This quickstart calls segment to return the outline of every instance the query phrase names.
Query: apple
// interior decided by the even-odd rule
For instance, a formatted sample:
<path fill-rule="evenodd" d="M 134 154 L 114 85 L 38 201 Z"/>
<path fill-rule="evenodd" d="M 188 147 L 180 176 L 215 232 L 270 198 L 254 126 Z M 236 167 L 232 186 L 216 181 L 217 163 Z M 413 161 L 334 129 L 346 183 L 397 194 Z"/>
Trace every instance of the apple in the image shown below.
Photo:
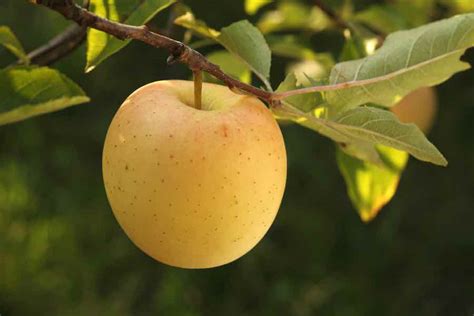
<path fill-rule="evenodd" d="M 431 130 L 437 110 L 437 99 L 435 89 L 431 87 L 424 87 L 413 91 L 407 95 L 398 103 L 391 108 L 391 111 L 398 117 L 401 122 L 408 123 L 414 123 L 426 134 Z"/>
<path fill-rule="evenodd" d="M 116 113 L 107 132 L 103 153 L 103 175 L 107 196 L 116 219 L 132 241 L 149 256 L 168 265 L 185 268 L 208 268 L 223 265 L 239 258 L 255 246 L 263 237 L 274 220 L 280 205 L 285 187 L 287 163 L 284 141 L 278 125 L 271 113 L 263 103 L 254 97 L 235 94 L 226 87 L 214 84 L 204 83 L 202 93 L 202 108 L 194 108 L 194 95 L 193 82 L 173 80 L 150 83 L 138 89 L 127 98 Z"/>

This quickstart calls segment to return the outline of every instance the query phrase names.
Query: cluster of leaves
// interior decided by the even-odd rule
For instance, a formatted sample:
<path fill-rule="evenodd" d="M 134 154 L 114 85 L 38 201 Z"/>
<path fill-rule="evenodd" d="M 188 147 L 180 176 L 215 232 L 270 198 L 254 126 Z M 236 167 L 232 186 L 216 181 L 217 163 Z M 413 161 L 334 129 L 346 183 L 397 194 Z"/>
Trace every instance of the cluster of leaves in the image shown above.
<path fill-rule="evenodd" d="M 271 0 L 247 0 L 244 7 L 249 15 L 259 14 L 258 22 L 254 25 L 245 19 L 216 30 L 194 16 L 190 9 L 181 4 L 175 4 L 173 11 L 180 13 L 173 23 L 186 28 L 185 41 L 193 47 L 218 44 L 223 47 L 207 55 L 208 60 L 219 65 L 228 74 L 250 84 L 254 74 L 267 90 L 272 91 L 270 76 L 272 54 L 291 59 L 285 80 L 280 83 L 275 92 L 280 93 L 306 88 L 305 93 L 293 93 L 283 100 L 283 107 L 274 107 L 275 116 L 282 120 L 289 120 L 314 130 L 333 140 L 337 146 L 337 162 L 346 182 L 350 198 L 364 221 L 372 219 L 383 205 L 393 197 L 409 154 L 421 160 L 440 165 L 447 165 L 446 159 L 415 125 L 402 123 L 388 109 L 410 92 L 422 87 L 439 84 L 458 72 L 470 67 L 460 60 L 466 49 L 474 45 L 474 14 L 465 14 L 428 24 L 435 1 L 393 2 L 389 5 L 377 5 L 355 13 L 351 7 L 340 8 L 338 12 L 347 22 L 349 29 L 343 30 L 345 44 L 339 56 L 316 52 L 305 39 L 306 35 L 337 27 L 321 8 L 292 1 L 283 1 L 273 4 Z M 0 124 L 10 123 L 32 116 L 88 101 L 83 91 L 62 74 L 50 68 L 29 66 L 29 60 L 18 40 L 8 28 L 2 27 L 0 31 L 0 43 L 22 60 L 22 65 L 8 68 L 0 72 Z M 107 1 L 91 0 L 90 10 L 98 15 L 112 20 L 134 25 L 145 24 L 159 12 L 173 4 L 174 0 L 123 0 Z M 129 41 L 121 41 L 97 30 L 90 30 L 87 39 L 86 73 L 91 71 L 103 61 L 127 45 Z M 380 33 L 390 33 L 378 50 L 374 48 L 381 43 Z M 260 14 L 260 10 L 268 5 L 269 9 Z"/>
<path fill-rule="evenodd" d="M 261 15 L 255 27 L 245 20 L 237 22 L 218 31 L 211 28 L 188 12 L 174 22 L 188 29 L 196 35 L 221 44 L 227 50 L 214 53 L 207 56 L 226 71 L 244 81 L 250 82 L 251 71 L 268 87 L 270 69 L 269 50 L 275 55 L 293 58 L 296 62 L 289 65 L 286 79 L 278 86 L 276 93 L 311 86 L 316 87 L 312 93 L 291 96 L 285 99 L 283 108 L 274 109 L 277 118 L 296 122 L 334 140 L 337 145 L 337 163 L 346 182 L 349 196 L 364 221 L 371 220 L 378 212 L 395 194 L 401 174 L 408 160 L 408 153 L 419 159 L 440 165 L 446 165 L 447 161 L 414 124 L 403 124 L 388 109 L 408 93 L 421 87 L 435 85 L 446 80 L 456 72 L 468 69 L 469 65 L 459 60 L 466 49 L 474 45 L 474 15 L 464 15 L 418 27 L 407 31 L 400 31 L 389 35 L 379 50 L 374 49 L 380 38 L 378 34 L 416 26 L 427 22 L 430 9 L 426 1 L 422 7 L 396 4 L 374 6 L 360 12 L 349 14 L 351 29 L 344 32 L 346 42 L 336 64 L 330 53 L 316 53 L 305 41 L 301 34 L 320 31 L 334 27 L 329 17 L 318 7 L 309 7 L 301 3 L 283 1 L 276 4 L 277 8 Z M 272 1 L 256 1 L 248 0 L 245 7 L 248 14 L 253 14 Z M 348 81 L 355 86 L 348 88 L 343 86 L 323 92 L 317 87 L 340 84 Z M 383 14 L 373 13 L 378 11 L 391 12 L 394 21 L 387 21 Z M 412 19 L 409 14 L 425 12 Z M 370 28 L 377 29 L 377 33 L 372 32 Z M 296 34 L 287 35 L 289 30 Z"/>
<path fill-rule="evenodd" d="M 77 85 L 63 74 L 56 70 L 46 67 L 38 67 L 30 64 L 30 60 L 19 41 L 11 30 L 5 26 L 0 26 L 0 45 L 2 45 L 13 54 L 17 56 L 22 65 L 10 66 L 0 70 L 0 125 L 16 122 L 37 115 L 65 108 L 71 106 L 89 101 L 89 99 L 78 85 Z"/>

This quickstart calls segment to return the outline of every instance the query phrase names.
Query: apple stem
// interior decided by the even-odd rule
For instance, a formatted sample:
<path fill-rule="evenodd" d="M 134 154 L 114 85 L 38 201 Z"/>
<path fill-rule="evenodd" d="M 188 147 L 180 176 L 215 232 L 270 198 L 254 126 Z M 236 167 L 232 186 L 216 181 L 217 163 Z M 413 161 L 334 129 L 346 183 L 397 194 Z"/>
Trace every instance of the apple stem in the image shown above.
<path fill-rule="evenodd" d="M 194 104 L 196 109 L 201 109 L 202 89 L 202 71 L 200 70 L 193 70 L 194 84 Z"/>

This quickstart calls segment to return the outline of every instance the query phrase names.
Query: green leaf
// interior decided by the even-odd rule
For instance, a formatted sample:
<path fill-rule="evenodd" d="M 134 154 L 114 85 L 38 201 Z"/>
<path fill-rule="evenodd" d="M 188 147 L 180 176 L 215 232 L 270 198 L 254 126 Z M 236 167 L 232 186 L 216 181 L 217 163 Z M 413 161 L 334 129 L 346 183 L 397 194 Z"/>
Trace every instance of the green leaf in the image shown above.
<path fill-rule="evenodd" d="M 389 33 L 394 32 L 400 30 L 409 28 L 409 21 L 392 5 L 373 5 L 368 8 L 364 10 L 357 13 L 354 18 L 356 21 L 361 22 L 375 29 L 384 33 Z"/>
<path fill-rule="evenodd" d="M 322 97 L 320 93 L 311 93 L 307 94 L 292 96 L 287 98 L 286 101 L 295 107 L 304 112 L 309 112 L 315 109 L 319 105 L 323 103 Z M 281 92 L 296 89 L 302 86 L 298 81 L 296 76 L 294 72 L 290 72 L 280 84 L 275 92 Z"/>
<path fill-rule="evenodd" d="M 416 125 L 401 123 L 394 114 L 389 111 L 367 106 L 355 108 L 345 112 L 333 119 L 321 119 L 288 106 L 275 109 L 278 113 L 279 117 L 290 119 L 301 125 L 305 126 L 318 132 L 332 139 L 338 143 L 350 144 L 367 143 L 384 145 L 408 152 L 416 158 L 420 160 L 425 161 L 444 166 L 447 165 L 447 161 L 434 145 L 430 143 Z"/>
<path fill-rule="evenodd" d="M 306 60 L 290 63 L 287 65 L 286 70 L 287 73 L 294 73 L 297 81 L 302 87 L 306 87 L 311 86 L 315 84 L 319 84 L 327 81 L 327 77 L 329 73 L 331 63 L 330 59 L 323 59 L 324 56 L 322 56 L 321 60 Z"/>
<path fill-rule="evenodd" d="M 311 48 L 311 44 L 301 38 L 294 35 L 273 35 L 273 34 L 265 37 L 272 53 L 274 55 L 306 61 L 316 61 L 321 64 L 328 68 L 329 71 L 334 65 L 334 60 L 331 54 L 325 53 L 316 52 Z"/>
<path fill-rule="evenodd" d="M 364 23 L 374 29 L 385 33 L 389 33 L 404 29 L 416 27 L 428 23 L 431 18 L 435 13 L 435 0 L 422 0 L 420 1 L 398 1 L 388 4 L 379 4 L 373 5 L 362 11 L 357 12 L 354 17 L 355 21 Z"/>
<path fill-rule="evenodd" d="M 365 57 L 368 55 L 366 44 L 367 39 L 363 37 L 359 34 L 355 34 L 352 31 L 349 36 L 346 36 L 344 45 L 341 52 L 339 57 L 339 61 L 345 61 L 357 59 Z"/>
<path fill-rule="evenodd" d="M 315 32 L 323 30 L 327 28 L 331 25 L 331 21 L 322 10 L 315 6 L 310 6 L 297 2 L 291 1 L 279 2 L 277 9 L 272 11 L 266 12 L 257 23 L 257 27 L 265 34 L 275 32 L 293 30 L 302 31 L 306 30 Z"/>
<path fill-rule="evenodd" d="M 384 145 L 408 152 L 418 159 L 434 163 L 440 165 L 446 165 L 447 161 L 443 156 L 427 139 L 415 124 L 402 124 L 392 112 L 372 107 L 359 107 L 343 113 L 335 119 L 336 127 L 350 133 L 351 137 L 364 141 Z"/>
<path fill-rule="evenodd" d="M 197 20 L 190 11 L 175 20 L 175 23 L 188 29 L 201 36 L 214 40 L 223 46 L 231 53 L 238 58 L 262 80 L 269 89 L 270 85 L 267 78 L 269 78 L 271 62 L 271 52 L 263 36 L 258 29 L 246 20 L 241 20 L 221 29 L 220 32 L 208 27 L 204 22 Z"/>
<path fill-rule="evenodd" d="M 30 61 L 21 44 L 9 27 L 5 26 L 0 26 L 0 45 L 2 45 L 21 60 L 24 64 L 28 64 L 31 62 Z"/>
<path fill-rule="evenodd" d="M 212 28 L 208 27 L 206 23 L 201 20 L 196 19 L 192 12 L 188 12 L 175 19 L 174 23 L 192 31 L 202 37 L 209 38 L 217 41 L 217 37 L 219 36 L 220 32 Z"/>
<path fill-rule="evenodd" d="M 241 20 L 221 29 L 221 32 L 217 39 L 226 49 L 238 57 L 258 76 L 264 81 L 269 77 L 271 62 L 271 52 L 263 36 L 258 29 L 246 20 Z"/>
<path fill-rule="evenodd" d="M 249 69 L 243 62 L 233 55 L 226 51 L 223 50 L 214 52 L 206 56 L 209 61 L 220 66 L 221 69 L 227 74 L 245 83 L 251 83 L 251 73 Z M 211 76 L 206 73 L 205 74 L 206 81 L 219 82 L 218 80 Z"/>
<path fill-rule="evenodd" d="M 336 153 L 337 161 L 339 169 L 346 183 L 347 190 L 350 200 L 364 222 L 370 221 L 379 213 L 380 209 L 390 201 L 394 195 L 398 186 L 401 174 L 405 167 L 408 160 L 408 154 L 404 152 L 389 147 L 381 146 L 376 146 L 379 154 L 385 163 L 376 165 L 350 156 L 338 149 Z"/>
<path fill-rule="evenodd" d="M 341 53 L 338 60 L 342 61 L 351 60 L 365 57 L 373 53 L 375 46 L 378 42 L 376 37 L 358 24 L 352 22 L 352 28 L 350 32 L 344 32 L 345 42 Z M 358 159 L 372 163 L 379 166 L 383 165 L 381 158 L 374 144 L 360 141 L 360 142 L 345 143 L 338 147 L 346 154 Z"/>
<path fill-rule="evenodd" d="M 343 143 L 339 144 L 339 150 L 343 151 L 346 154 L 359 159 L 363 161 L 370 162 L 375 165 L 382 165 L 383 163 L 375 145 L 369 142 L 365 142 L 361 141 L 357 142 L 354 141 L 350 143 Z"/>
<path fill-rule="evenodd" d="M 107 1 L 99 0 L 91 0 L 91 11 L 100 16 L 115 21 L 131 25 L 141 25 L 146 23 L 159 12 L 172 4 L 176 0 L 111 0 Z M 94 29 L 88 31 L 87 44 L 87 57 L 86 72 L 90 72 L 100 63 L 113 54 L 117 52 L 128 44 L 130 40 L 123 41 L 105 33 Z"/>
<path fill-rule="evenodd" d="M 390 107 L 411 91 L 424 86 L 430 86 L 438 84 L 448 79 L 455 73 L 470 68 L 469 64 L 459 60 L 466 49 L 474 45 L 474 13 L 458 16 L 429 24 L 412 30 L 396 32 L 388 36 L 383 46 L 372 55 L 362 59 L 340 63 L 332 69 L 330 77 L 330 85 L 351 82 L 352 87 L 343 87 L 326 93 L 327 100 L 332 106 L 334 115 L 340 112 L 363 104 L 372 103 L 384 106 Z"/>
<path fill-rule="evenodd" d="M 262 7 L 274 1 L 272 0 L 245 0 L 244 6 L 245 10 L 245 12 L 249 15 L 253 15 Z"/>
<path fill-rule="evenodd" d="M 473 12 L 474 10 L 474 2 L 470 1 L 462 0 L 441 0 L 442 5 L 449 7 L 451 12 L 456 13 L 466 13 Z"/>
<path fill-rule="evenodd" d="M 47 67 L 15 67 L 0 71 L 0 125 L 16 122 L 38 115 L 59 110 L 71 106 L 90 101 L 81 88 L 67 77 L 56 70 L 51 69 Z"/>

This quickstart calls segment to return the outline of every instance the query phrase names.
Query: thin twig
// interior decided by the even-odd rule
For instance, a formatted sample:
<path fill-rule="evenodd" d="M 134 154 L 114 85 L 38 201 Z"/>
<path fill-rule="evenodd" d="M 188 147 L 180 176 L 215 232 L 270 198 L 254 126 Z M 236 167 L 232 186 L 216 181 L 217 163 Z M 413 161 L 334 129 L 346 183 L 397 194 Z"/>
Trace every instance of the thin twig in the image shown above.
<path fill-rule="evenodd" d="M 28 53 L 29 58 L 32 63 L 43 66 L 52 64 L 64 57 L 73 51 L 85 41 L 87 32 L 87 27 L 77 26 L 79 25 L 74 25 L 67 28 L 61 33 L 56 36 L 43 45 Z M 87 0 L 83 0 L 83 7 L 87 9 L 91 1 Z M 20 59 L 17 63 L 23 63 Z"/>
<path fill-rule="evenodd" d="M 329 17 L 332 19 L 337 26 L 343 29 L 352 29 L 351 25 L 349 24 L 343 19 L 334 11 L 323 2 L 324 1 L 318 0 L 314 0 L 314 4 Z"/>
<path fill-rule="evenodd" d="M 357 30 L 353 24 L 343 19 L 338 13 L 328 6 L 321 0 L 313 0 L 315 6 L 317 7 L 327 15 L 335 24 L 335 25 L 344 30 L 345 29 L 349 29 L 349 30 L 357 32 Z M 387 35 L 380 31 L 372 28 L 370 28 L 370 31 L 375 35 L 376 35 L 378 40 L 380 44 L 379 45 L 383 42 L 386 36 Z"/>
<path fill-rule="evenodd" d="M 68 54 L 83 43 L 86 37 L 86 28 L 76 25 L 72 25 L 44 45 L 30 52 L 28 55 L 32 63 L 40 65 L 50 65 Z"/>
<path fill-rule="evenodd" d="M 170 55 L 168 59 L 168 63 L 180 62 L 187 65 L 191 69 L 200 69 L 212 75 L 223 82 L 230 88 L 235 91 L 240 91 L 250 94 L 267 101 L 271 101 L 273 95 L 271 92 L 246 84 L 227 75 L 215 64 L 208 61 L 203 55 L 180 42 L 159 34 L 152 32 L 145 26 L 132 26 L 112 21 L 102 18 L 75 4 L 73 0 L 36 0 L 37 4 L 43 5 L 61 14 L 67 19 L 74 21 L 81 26 L 85 26 L 99 30 L 112 35 L 122 40 L 129 39 L 135 39 L 146 43 L 152 46 L 165 49 L 169 51 Z"/>

